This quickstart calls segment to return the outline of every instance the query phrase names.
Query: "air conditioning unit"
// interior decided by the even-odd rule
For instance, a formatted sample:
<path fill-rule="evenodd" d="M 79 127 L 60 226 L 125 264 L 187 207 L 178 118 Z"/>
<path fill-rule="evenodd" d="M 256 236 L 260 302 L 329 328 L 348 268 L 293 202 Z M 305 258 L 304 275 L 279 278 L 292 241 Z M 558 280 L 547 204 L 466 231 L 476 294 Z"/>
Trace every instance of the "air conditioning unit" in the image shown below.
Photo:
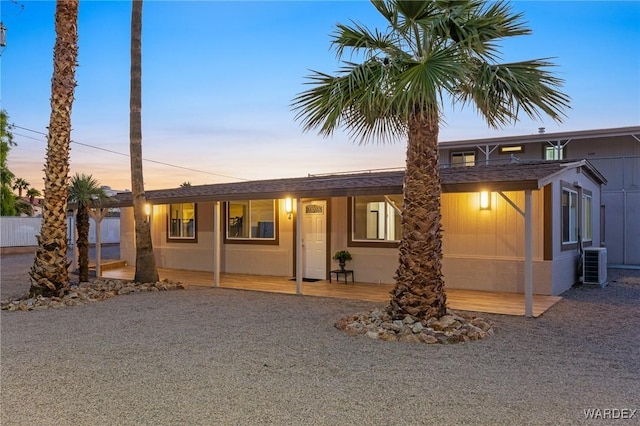
<path fill-rule="evenodd" d="M 587 285 L 598 285 L 602 287 L 607 286 L 607 250 L 603 247 L 599 247 L 595 248 L 584 248 L 583 265 L 583 283 Z"/>

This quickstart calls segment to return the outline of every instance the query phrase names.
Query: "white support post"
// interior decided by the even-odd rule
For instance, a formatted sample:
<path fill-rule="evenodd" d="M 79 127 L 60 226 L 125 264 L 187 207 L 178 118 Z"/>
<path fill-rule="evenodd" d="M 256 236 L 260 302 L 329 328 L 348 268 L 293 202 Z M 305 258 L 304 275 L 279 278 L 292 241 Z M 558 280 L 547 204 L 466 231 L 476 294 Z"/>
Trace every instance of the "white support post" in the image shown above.
<path fill-rule="evenodd" d="M 91 216 L 94 220 L 95 224 L 96 240 L 96 277 L 100 277 L 102 273 L 101 260 L 101 223 L 104 217 L 106 212 L 106 208 L 98 208 L 94 210 L 92 209 L 89 210 Z"/>
<path fill-rule="evenodd" d="M 302 202 L 300 198 L 297 198 L 296 201 L 296 294 L 301 296 L 302 292 L 303 265 L 302 258 L 302 252 L 303 248 L 302 239 Z"/>
<path fill-rule="evenodd" d="M 214 287 L 219 287 L 220 281 L 221 250 L 221 206 L 219 201 L 216 201 L 214 208 L 214 255 L 213 264 L 214 272 L 213 283 Z"/>
<path fill-rule="evenodd" d="M 532 223 L 532 191 L 528 188 L 525 192 L 525 263 L 524 267 L 525 281 L 524 285 L 525 297 L 525 317 L 533 317 L 533 262 L 532 258 L 533 250 L 532 232 L 533 228 Z"/>

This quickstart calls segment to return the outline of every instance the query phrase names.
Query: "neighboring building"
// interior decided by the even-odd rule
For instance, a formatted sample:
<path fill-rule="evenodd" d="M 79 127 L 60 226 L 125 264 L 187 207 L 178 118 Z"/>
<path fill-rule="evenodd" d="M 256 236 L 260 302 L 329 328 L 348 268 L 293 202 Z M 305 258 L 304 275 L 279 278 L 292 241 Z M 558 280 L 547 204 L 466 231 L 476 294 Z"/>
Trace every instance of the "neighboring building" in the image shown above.
<path fill-rule="evenodd" d="M 330 260 L 334 251 L 348 249 L 354 257 L 349 265 L 355 272 L 357 282 L 392 283 L 398 260 L 398 243 L 401 238 L 401 220 L 403 172 L 374 172 L 370 173 L 325 176 L 194 186 L 146 192 L 146 199 L 152 206 L 150 213 L 153 247 L 158 267 L 203 271 L 296 277 L 299 268 L 302 277 L 327 279 L 336 265 Z M 599 247 L 601 243 L 601 185 L 607 181 L 587 160 L 573 162 L 559 161 L 442 169 L 443 274 L 448 288 L 517 292 L 524 292 L 525 280 L 531 280 L 534 294 L 558 295 L 576 283 L 579 253 L 578 234 L 582 233 L 585 246 Z M 131 192 L 116 195 L 117 205 L 121 207 L 120 256 L 133 266 L 136 257 Z M 532 264 L 532 276 L 525 277 L 525 265 Z M 526 225 L 530 225 L 530 235 L 525 232 Z"/>
<path fill-rule="evenodd" d="M 539 129 L 539 133 L 531 135 L 482 139 L 450 141 L 440 142 L 440 162 L 443 167 L 461 167 L 482 164 L 504 164 L 518 161 L 588 159 L 605 178 L 608 182 L 602 189 L 601 217 L 603 221 L 603 243 L 607 248 L 607 256 L 609 265 L 640 265 L 640 126 L 557 133 L 545 133 L 543 128 Z"/>

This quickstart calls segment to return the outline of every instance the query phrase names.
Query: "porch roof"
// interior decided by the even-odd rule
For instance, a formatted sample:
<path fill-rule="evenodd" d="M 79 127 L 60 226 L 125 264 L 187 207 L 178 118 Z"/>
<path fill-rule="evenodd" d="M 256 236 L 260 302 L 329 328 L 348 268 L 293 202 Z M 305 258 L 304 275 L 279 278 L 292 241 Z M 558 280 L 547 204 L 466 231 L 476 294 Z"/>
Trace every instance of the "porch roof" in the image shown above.
<path fill-rule="evenodd" d="M 318 198 L 366 195 L 402 194 L 404 171 L 372 171 L 358 173 L 325 175 L 302 177 L 190 186 L 170 189 L 145 191 L 146 201 L 155 204 L 164 204 L 186 202 L 223 201 L 246 199 Z M 578 161 L 551 161 L 508 164 L 481 165 L 472 167 L 442 168 L 440 174 L 443 193 L 489 191 L 514 191 L 530 189 L 537 190 L 552 181 L 554 177 L 570 169 L 579 169 L 591 175 L 596 182 L 605 183 L 604 177 L 586 160 Z M 130 192 L 116 194 L 109 202 L 109 206 L 117 207 L 132 206 L 132 197 Z"/>

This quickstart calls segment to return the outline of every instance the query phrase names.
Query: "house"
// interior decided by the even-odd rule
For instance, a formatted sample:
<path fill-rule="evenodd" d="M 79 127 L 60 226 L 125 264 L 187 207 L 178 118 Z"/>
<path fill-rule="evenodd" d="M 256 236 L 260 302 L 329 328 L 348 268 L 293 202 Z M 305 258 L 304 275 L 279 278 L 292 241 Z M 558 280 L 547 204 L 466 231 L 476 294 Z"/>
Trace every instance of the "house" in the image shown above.
<path fill-rule="evenodd" d="M 292 277 L 328 279 L 334 267 L 331 258 L 334 251 L 347 249 L 354 255 L 349 267 L 355 271 L 357 281 L 365 283 L 392 283 L 397 263 L 397 246 L 401 236 L 402 170 L 192 186 L 146 192 L 154 251 L 158 267 L 212 272 L 215 278 L 221 272 Z M 599 247 L 601 243 L 601 185 L 607 182 L 588 160 L 497 164 L 460 168 L 451 167 L 441 169 L 443 244 L 443 271 L 447 288 L 453 288 L 549 295 L 558 295 L 576 283 L 580 232 L 585 246 Z M 123 193 L 116 196 L 121 212 L 120 256 L 130 264 L 135 264 L 134 227 L 131 193 Z"/>
<path fill-rule="evenodd" d="M 609 265 L 640 266 L 640 126 L 555 133 L 546 133 L 544 128 L 540 128 L 538 134 L 519 136 L 439 142 L 440 164 L 450 167 L 461 167 L 479 164 L 501 164 L 516 161 L 586 159 L 598 169 L 608 182 L 602 189 L 602 202 L 600 206 L 603 224 L 602 242 L 607 248 L 607 256 Z"/>

